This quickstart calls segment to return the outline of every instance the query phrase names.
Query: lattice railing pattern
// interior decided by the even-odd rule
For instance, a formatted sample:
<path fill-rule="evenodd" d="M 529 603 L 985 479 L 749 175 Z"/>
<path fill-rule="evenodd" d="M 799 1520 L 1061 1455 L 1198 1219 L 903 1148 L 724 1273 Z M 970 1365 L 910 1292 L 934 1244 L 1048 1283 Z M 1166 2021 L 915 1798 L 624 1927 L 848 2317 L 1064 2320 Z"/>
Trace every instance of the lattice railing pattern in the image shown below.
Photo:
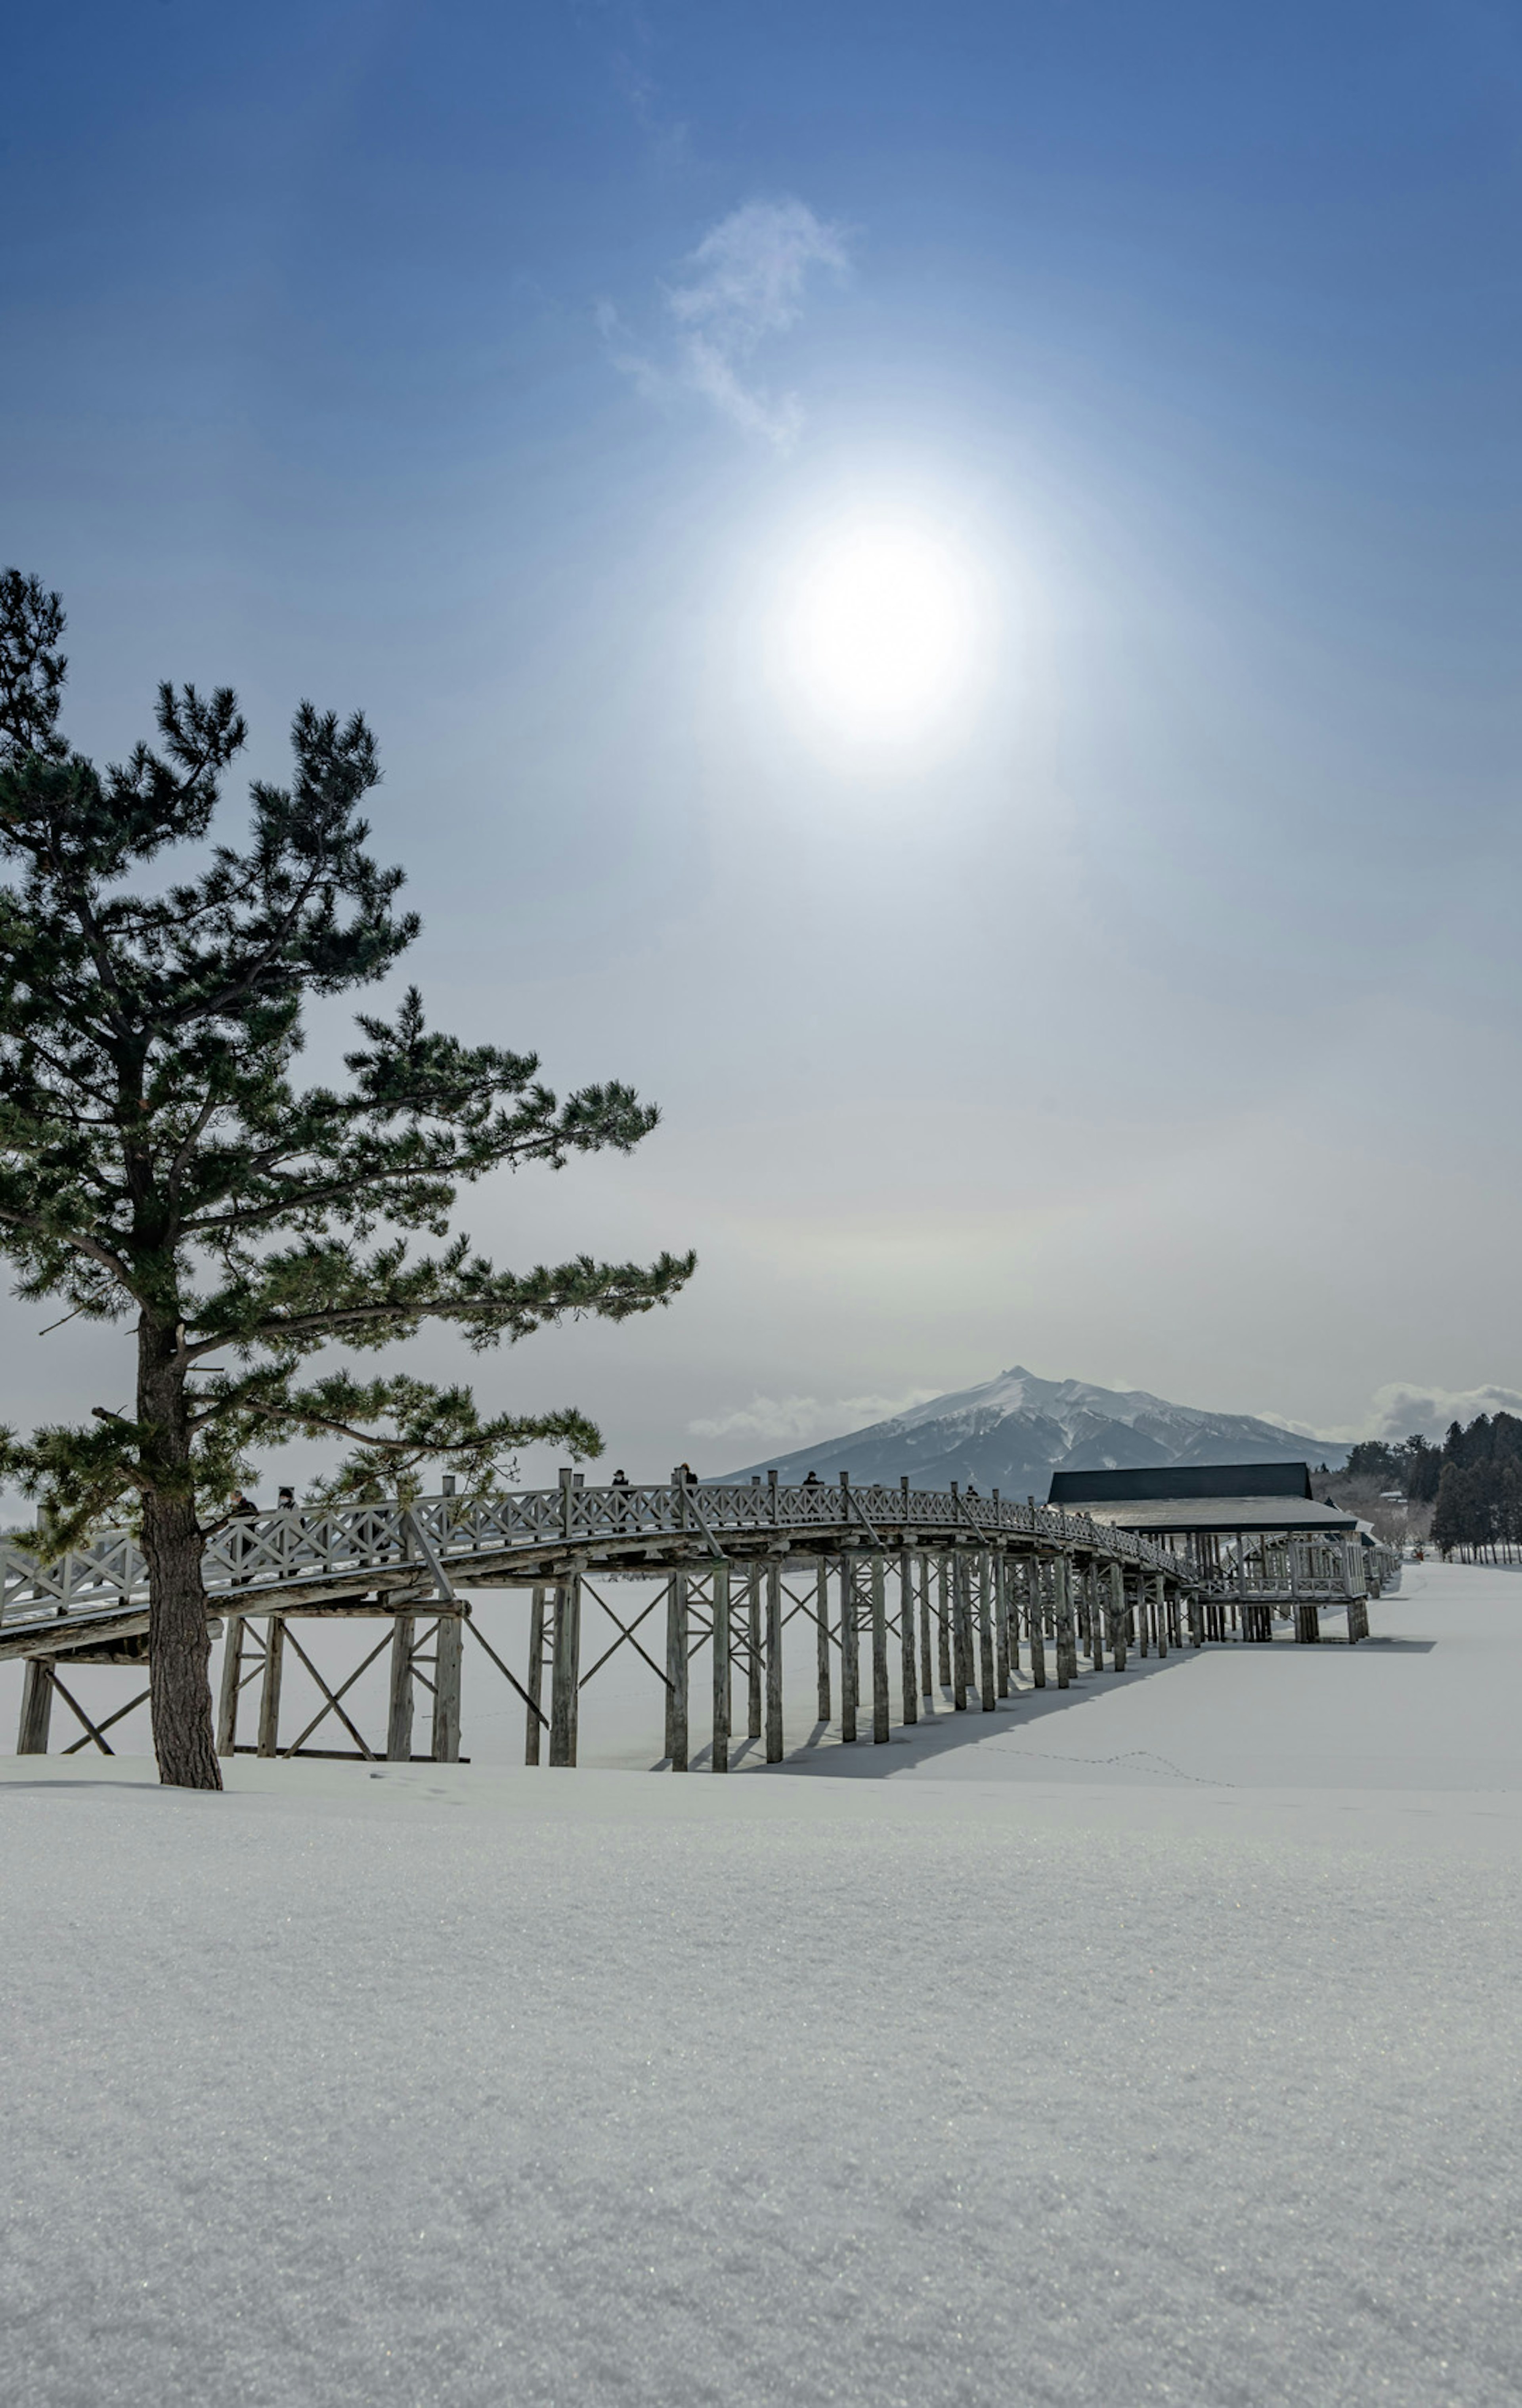
<path fill-rule="evenodd" d="M 406 1509 L 391 1504 L 262 1512 L 224 1522 L 207 1541 L 202 1571 L 208 1595 L 228 1598 L 323 1582 L 352 1586 L 357 1577 L 416 1563 L 420 1586 L 430 1587 L 429 1553 L 465 1587 L 472 1568 L 556 1545 L 597 1547 L 623 1541 L 689 1541 L 698 1552 L 741 1537 L 816 1532 L 835 1542 L 846 1535 L 893 1545 L 906 1527 L 926 1541 L 1013 1535 L 1054 1549 L 1098 1552 L 1177 1579 L 1192 1579 L 1189 1564 L 1164 1547 L 1055 1508 L 902 1486 L 632 1484 L 591 1487 L 567 1481 L 554 1489 L 511 1492 L 483 1498 L 431 1498 Z M 131 1533 L 113 1529 L 49 1564 L 15 1541 L 0 1542 L 0 1627 L 141 1606 L 148 1595 L 147 1566 Z"/>

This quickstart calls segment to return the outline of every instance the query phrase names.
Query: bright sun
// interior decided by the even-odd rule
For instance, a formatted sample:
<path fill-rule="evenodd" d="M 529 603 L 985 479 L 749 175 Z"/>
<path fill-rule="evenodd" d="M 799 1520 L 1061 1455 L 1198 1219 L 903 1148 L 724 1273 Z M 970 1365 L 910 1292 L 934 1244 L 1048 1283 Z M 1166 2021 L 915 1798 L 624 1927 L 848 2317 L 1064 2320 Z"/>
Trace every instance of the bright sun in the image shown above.
<path fill-rule="evenodd" d="M 835 529 L 806 559 L 784 614 L 788 678 L 812 711 L 846 737 L 880 741 L 919 735 L 949 710 L 969 680 L 980 647 L 975 577 L 955 544 L 926 525 L 878 519 Z"/>

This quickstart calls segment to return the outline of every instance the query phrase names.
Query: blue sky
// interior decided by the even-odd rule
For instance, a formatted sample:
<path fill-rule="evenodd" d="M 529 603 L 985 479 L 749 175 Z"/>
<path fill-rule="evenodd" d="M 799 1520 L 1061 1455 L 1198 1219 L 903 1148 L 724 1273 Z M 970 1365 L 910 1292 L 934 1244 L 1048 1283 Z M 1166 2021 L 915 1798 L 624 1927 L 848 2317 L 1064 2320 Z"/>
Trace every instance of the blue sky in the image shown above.
<path fill-rule="evenodd" d="M 1377 1421 L 1381 1389 L 1520 1384 L 1515 1223 L 1519 22 L 1499 7 L 781 6 L 86 7 L 64 3 L 13 30 L 6 142 L 4 553 L 65 592 L 76 740 L 120 753 L 162 675 L 237 683 L 269 772 L 296 697 L 369 711 L 388 765 L 376 824 L 427 923 L 413 965 L 437 1016 L 470 1035 L 540 1047 L 552 1078 L 627 1074 L 668 1112 L 640 1157 L 473 1195 L 466 1219 L 507 1256 L 696 1242 L 702 1273 L 674 1311 L 638 1329 L 573 1331 L 481 1367 L 488 1395 L 584 1404 L 640 1469 L 754 1457 L 769 1415 L 780 1443 L 1016 1362 L 1347 1430 Z M 845 526 L 883 521 L 944 539 L 970 598 L 977 675 L 927 736 L 862 746 L 824 734 L 777 666 L 801 568 Z M 96 1402 L 98 1337 L 33 1341 L 35 1314 L 6 1306 L 20 1417 Z"/>

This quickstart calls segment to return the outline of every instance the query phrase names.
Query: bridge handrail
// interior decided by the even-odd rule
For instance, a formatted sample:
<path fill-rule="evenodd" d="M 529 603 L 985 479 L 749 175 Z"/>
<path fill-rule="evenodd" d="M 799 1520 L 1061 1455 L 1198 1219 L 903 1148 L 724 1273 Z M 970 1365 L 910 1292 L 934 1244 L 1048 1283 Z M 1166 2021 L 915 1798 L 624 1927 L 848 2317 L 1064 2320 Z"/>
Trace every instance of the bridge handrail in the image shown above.
<path fill-rule="evenodd" d="M 234 1604 L 244 1596 L 418 1563 L 421 1586 L 429 1579 L 408 1519 L 415 1516 L 445 1569 L 532 1548 L 695 1537 L 695 1491 L 713 1538 L 849 1530 L 859 1542 L 865 1524 L 880 1531 L 971 1535 L 967 1500 L 949 1492 L 880 1485 L 840 1486 L 704 1484 L 580 1486 L 510 1492 L 481 1498 L 435 1497 L 404 1508 L 392 1504 L 298 1508 L 232 1517 L 215 1529 L 205 1545 L 202 1579 L 209 1596 Z M 0 1626 L 129 1607 L 147 1601 L 147 1565 L 131 1531 L 113 1528 L 49 1564 L 15 1541 L 0 1541 Z M 1185 1559 L 1146 1539 L 1096 1523 L 1086 1514 L 980 1497 L 974 1500 L 979 1532 L 1112 1555 L 1189 1583 L 1195 1578 Z"/>

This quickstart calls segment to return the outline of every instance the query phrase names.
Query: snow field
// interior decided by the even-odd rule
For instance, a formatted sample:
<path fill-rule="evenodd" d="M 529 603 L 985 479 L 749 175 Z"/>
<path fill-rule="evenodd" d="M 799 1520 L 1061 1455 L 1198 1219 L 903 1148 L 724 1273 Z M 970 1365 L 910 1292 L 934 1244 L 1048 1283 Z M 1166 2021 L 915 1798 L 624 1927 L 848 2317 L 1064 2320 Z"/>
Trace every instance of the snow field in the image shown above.
<path fill-rule="evenodd" d="M 1457 1570 L 1430 1578 L 1399 1610 L 1416 1646 L 1356 1693 L 1361 1782 L 1213 1785 L 1186 1759 L 1267 1665 L 1250 1650 L 1212 1662 L 1075 1703 L 1059 1727 L 1068 1752 L 1146 1756 L 1167 1697 L 1178 1771 L 1142 1782 L 1040 1778 L 1012 1731 L 914 1769 L 908 1779 L 748 1778 L 238 1764 L 223 1799 L 160 1792 L 143 1764 L 23 1759 L 2 1764 L 5 2241 L 0 2252 L 0 2358 L 6 2396 L 39 2408 L 169 2408 L 210 2397 L 233 2408 L 752 2403 L 1183 2403 L 1183 2408 L 1513 2403 L 1519 2395 L 1516 1946 L 1522 1783 L 1418 1778 L 1463 1758 L 1463 1698 L 1488 1715 L 1522 1584 Z M 1413 1788 L 1392 1786 L 1367 1699 L 1381 1693 L 1399 1730 L 1425 1670 L 1433 1711 Z M 1299 1656 L 1329 1683 L 1370 1658 Z M 1474 1658 L 1467 1683 L 1439 1676 L 1443 1654 Z"/>

